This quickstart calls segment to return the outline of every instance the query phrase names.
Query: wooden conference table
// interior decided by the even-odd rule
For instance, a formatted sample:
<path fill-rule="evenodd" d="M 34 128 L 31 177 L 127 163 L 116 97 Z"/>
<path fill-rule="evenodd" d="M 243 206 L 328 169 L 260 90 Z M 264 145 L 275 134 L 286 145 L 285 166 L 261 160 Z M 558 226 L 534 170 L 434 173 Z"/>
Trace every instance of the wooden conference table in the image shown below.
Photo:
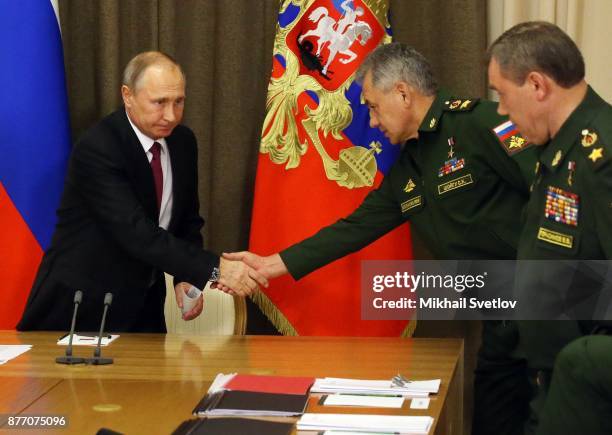
<path fill-rule="evenodd" d="M 370 408 L 322 407 L 317 404 L 318 396 L 313 394 L 308 405 L 308 412 L 368 413 L 396 415 L 430 415 L 436 419 L 432 434 L 460 434 L 462 430 L 463 342 L 457 339 L 344 338 L 328 337 L 234 336 L 196 336 L 186 335 L 124 334 L 116 341 L 102 350 L 103 356 L 114 357 L 114 364 L 106 366 L 60 365 L 55 363 L 55 357 L 63 354 L 64 348 L 57 345 L 58 332 L 30 332 L 0 331 L 0 344 L 32 344 L 33 349 L 0 367 L 0 432 L 24 435 L 28 433 L 94 434 L 103 427 L 127 434 L 170 434 L 182 421 L 192 418 L 191 411 L 203 396 L 217 373 L 239 373 L 373 379 L 389 379 L 398 372 L 412 379 L 442 378 L 440 393 L 433 396 L 428 410 L 409 410 L 410 401 L 406 400 L 401 410 Z M 68 427 L 61 430 L 46 430 L 7 429 L 7 415 L 64 415 L 68 417 Z M 75 347 L 74 355 L 90 357 L 94 348 Z"/>

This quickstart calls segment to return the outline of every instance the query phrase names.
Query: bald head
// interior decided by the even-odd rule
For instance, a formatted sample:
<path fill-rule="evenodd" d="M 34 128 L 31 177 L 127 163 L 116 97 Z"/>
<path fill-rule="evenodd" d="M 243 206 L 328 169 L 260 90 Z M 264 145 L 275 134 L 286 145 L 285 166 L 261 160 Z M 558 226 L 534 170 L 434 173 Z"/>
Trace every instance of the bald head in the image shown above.
<path fill-rule="evenodd" d="M 132 58 L 125 67 L 123 74 L 122 85 L 126 86 L 136 93 L 141 86 L 146 71 L 150 68 L 154 68 L 160 70 L 167 70 L 172 72 L 179 71 L 184 83 L 185 76 L 180 65 L 170 56 L 164 53 L 157 51 L 148 51 L 139 54 Z"/>

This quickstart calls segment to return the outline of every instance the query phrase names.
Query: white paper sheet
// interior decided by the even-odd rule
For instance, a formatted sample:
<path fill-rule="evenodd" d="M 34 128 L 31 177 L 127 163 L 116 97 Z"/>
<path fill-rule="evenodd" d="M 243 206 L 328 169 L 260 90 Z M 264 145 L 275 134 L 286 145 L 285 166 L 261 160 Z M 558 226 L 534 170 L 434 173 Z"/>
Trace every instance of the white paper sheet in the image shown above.
<path fill-rule="evenodd" d="M 378 415 L 354 414 L 336 414 L 306 413 L 297 421 L 297 430 L 322 430 L 374 432 L 398 432 L 403 434 L 422 435 L 427 435 L 433 423 L 433 418 L 428 416 L 400 416 Z"/>
<path fill-rule="evenodd" d="M 327 396 L 323 404 L 327 406 L 358 406 L 371 407 L 394 408 L 401 408 L 404 401 L 404 397 L 392 397 L 360 395 L 349 395 L 333 394 Z"/>
<path fill-rule="evenodd" d="M 430 399 L 428 398 L 415 398 L 411 400 L 410 408 L 413 409 L 428 409 L 430 401 Z"/>
<path fill-rule="evenodd" d="M 74 334 L 73 337 L 73 346 L 97 346 L 98 340 L 98 336 L 90 336 Z M 101 342 L 101 346 L 107 346 L 116 339 L 121 335 L 115 334 L 103 337 Z M 69 341 L 69 335 L 65 335 L 58 340 L 57 345 L 68 345 Z"/>
<path fill-rule="evenodd" d="M 389 380 L 369 380 L 336 378 L 317 378 L 310 392 L 325 393 L 362 394 L 375 394 L 392 396 L 399 395 L 407 397 L 428 397 L 430 393 L 438 393 L 441 381 L 440 379 L 421 381 L 413 381 L 409 383 L 404 387 L 397 387 Z"/>
<path fill-rule="evenodd" d="M 4 364 L 7 362 L 28 351 L 32 348 L 32 345 L 0 345 L 0 365 Z"/>

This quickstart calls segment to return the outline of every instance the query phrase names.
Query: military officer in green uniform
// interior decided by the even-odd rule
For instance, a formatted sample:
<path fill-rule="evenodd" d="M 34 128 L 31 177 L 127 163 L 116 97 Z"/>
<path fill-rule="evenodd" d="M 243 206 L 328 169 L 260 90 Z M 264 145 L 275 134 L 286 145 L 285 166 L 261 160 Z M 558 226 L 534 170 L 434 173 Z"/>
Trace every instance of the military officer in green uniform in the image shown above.
<path fill-rule="evenodd" d="M 363 96 L 370 109 L 370 126 L 379 128 L 394 144 L 403 144 L 401 155 L 377 189 L 371 192 L 351 215 L 321 230 L 317 234 L 270 257 L 261 257 L 247 252 L 231 254 L 228 258 L 243 260 L 268 277 L 276 277 L 288 272 L 297 279 L 337 259 L 362 248 L 407 221 L 438 259 L 515 259 L 520 229 L 521 211 L 528 198 L 528 184 L 516 159 L 528 160 L 527 144 L 508 121 L 496 113 L 496 104 L 472 98 L 457 98 L 444 91 L 439 91 L 428 61 L 414 49 L 398 43 L 380 46 L 364 61 L 357 74 L 363 85 Z M 522 421 L 527 417 L 527 405 L 520 409 L 512 404 L 526 403 L 529 390 L 524 360 L 509 357 L 517 341 L 516 327 L 512 322 L 490 321 L 483 324 L 483 344 L 479 352 L 475 385 L 474 434 L 517 434 L 522 430 Z"/>
<path fill-rule="evenodd" d="M 518 260 L 609 260 L 612 255 L 612 108 L 585 81 L 584 61 L 575 43 L 555 25 L 543 22 L 527 22 L 513 27 L 498 38 L 489 49 L 489 79 L 491 87 L 499 92 L 499 113 L 510 117 L 524 137 L 540 149 L 539 159 L 534 168 L 535 176 L 530 200 L 526 209 L 526 219 L 518 250 Z M 599 408 L 600 404 L 580 402 L 578 397 L 564 402 L 571 407 L 566 410 L 554 405 L 562 403 L 557 397 L 547 397 L 556 356 L 569 342 L 591 331 L 598 325 L 576 314 L 576 307 L 588 301 L 604 283 L 598 282 L 588 268 L 575 266 L 584 263 L 547 262 L 545 269 L 537 262 L 521 261 L 517 274 L 516 287 L 520 301 L 529 301 L 526 318 L 542 320 L 519 322 L 520 340 L 519 350 L 527 357 L 536 393 L 531 405 L 533 412 L 525 432 L 547 434 L 582 433 L 597 434 L 610 433 L 610 404 Z M 577 411 L 585 411 L 593 415 L 595 409 L 606 410 L 607 430 L 584 430 L 578 428 Z M 597 339 L 589 341 L 594 349 L 588 356 L 602 355 L 597 349 L 609 340 Z M 579 352 L 580 345 L 572 345 L 563 355 L 564 360 L 571 359 Z M 549 415 L 544 419 L 549 422 L 538 429 L 538 420 L 544 407 Z M 550 423 L 562 413 L 565 424 L 560 426 Z M 544 321 L 545 318 L 573 318 L 578 320 Z M 609 372 L 603 375 L 610 381 Z"/>
<path fill-rule="evenodd" d="M 609 335 L 612 331 L 609 325 L 603 332 L 608 335 L 588 335 L 575 340 L 563 348 L 557 357 L 549 392 L 541 416 L 538 433 L 545 434 L 612 434 L 612 365 L 612 339 Z"/>

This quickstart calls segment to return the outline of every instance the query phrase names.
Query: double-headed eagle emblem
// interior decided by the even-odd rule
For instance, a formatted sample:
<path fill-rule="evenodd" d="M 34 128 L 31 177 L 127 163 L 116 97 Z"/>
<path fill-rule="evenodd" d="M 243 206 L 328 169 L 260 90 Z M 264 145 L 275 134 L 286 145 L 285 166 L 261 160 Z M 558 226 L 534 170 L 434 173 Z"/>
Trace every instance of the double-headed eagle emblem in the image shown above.
<path fill-rule="evenodd" d="M 344 0 L 340 6 L 342 13 L 338 13 L 330 0 L 294 0 L 285 4 L 281 14 L 289 7 L 300 7 L 299 13 L 290 25 L 278 29 L 274 45 L 274 54 L 284 58 L 285 70 L 280 77 L 272 77 L 269 86 L 260 152 L 268 155 L 272 162 L 285 165 L 286 169 L 297 168 L 303 155 L 307 152 L 310 142 L 320 155 L 327 178 L 349 189 L 373 185 L 377 167 L 374 153 L 381 153 L 381 144 L 373 141 L 367 149 L 361 146 L 343 148 L 335 161 L 329 154 L 322 143 L 331 135 L 336 142 L 344 140 L 341 133 L 352 121 L 352 108 L 344 93 L 350 87 L 355 69 L 366 55 L 364 48 L 368 44 L 376 46 L 380 42 L 389 42 L 391 38 L 383 30 L 388 27 L 387 14 L 387 2 L 383 0 Z M 307 91 L 314 92 L 318 101 L 298 108 L 298 99 Z M 377 34 L 379 41 L 372 40 Z"/>

